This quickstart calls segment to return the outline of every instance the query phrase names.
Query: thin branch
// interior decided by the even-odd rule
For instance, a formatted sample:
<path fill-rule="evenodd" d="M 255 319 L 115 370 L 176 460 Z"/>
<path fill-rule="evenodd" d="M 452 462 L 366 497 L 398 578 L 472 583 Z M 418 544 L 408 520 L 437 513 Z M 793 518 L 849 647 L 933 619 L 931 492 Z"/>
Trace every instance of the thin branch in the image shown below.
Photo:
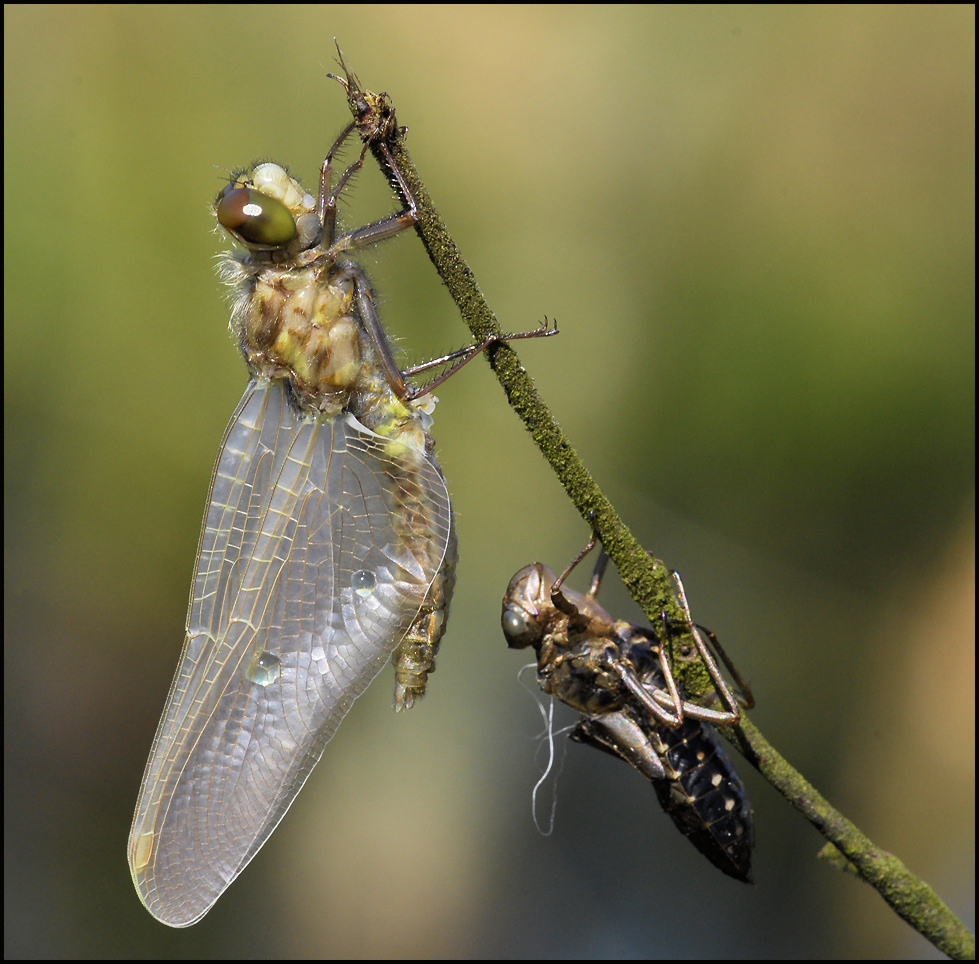
<path fill-rule="evenodd" d="M 744 714 L 740 726 L 721 730 L 743 755 L 846 859 L 848 867 L 878 891 L 895 912 L 944 953 L 956 960 L 975 960 L 975 938 L 927 884 L 911 873 L 898 858 L 878 847 L 830 804 L 776 752 Z M 501 341 L 486 350 L 488 361 L 505 391 L 509 404 L 519 416 L 585 522 L 597 534 L 632 595 L 654 625 L 664 612 L 679 624 L 683 623 L 667 567 L 643 549 L 600 489 L 545 404 L 511 345 Z M 340 56 L 345 73 L 349 106 L 376 159 L 397 189 L 398 183 L 391 169 L 392 160 L 414 198 L 418 212 L 417 231 L 435 267 L 477 342 L 503 331 L 440 217 L 405 148 L 404 130 L 398 128 L 390 98 L 363 90 Z M 691 663 L 674 667 L 688 695 L 701 699 L 710 693 L 709 675 L 701 665 Z"/>

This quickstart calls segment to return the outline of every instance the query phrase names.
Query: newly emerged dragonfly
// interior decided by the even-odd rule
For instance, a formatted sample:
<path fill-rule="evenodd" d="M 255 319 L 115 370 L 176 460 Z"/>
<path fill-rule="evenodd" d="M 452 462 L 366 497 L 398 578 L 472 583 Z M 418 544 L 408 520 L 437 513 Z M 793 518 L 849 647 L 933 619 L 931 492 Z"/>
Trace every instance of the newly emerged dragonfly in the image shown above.
<path fill-rule="evenodd" d="M 570 733 L 570 739 L 596 747 L 627 762 L 652 782 L 660 803 L 682 833 L 721 871 L 739 880 L 751 883 L 751 858 L 754 836 L 751 807 L 742 781 L 706 724 L 735 725 L 740 719 L 740 703 L 722 675 L 703 637 L 708 634 L 744 694 L 744 706 L 754 705 L 748 689 L 710 633 L 692 622 L 683 587 L 676 574 L 678 598 L 686 619 L 678 625 L 664 615 L 659 631 L 612 618 L 596 601 L 606 558 L 603 550 L 587 595 L 563 588 L 563 582 L 585 553 L 581 553 L 559 578 L 541 562 L 525 567 L 513 576 L 503 601 L 502 627 L 510 648 L 533 647 L 537 656 L 537 675 L 541 688 L 583 714 Z M 693 642 L 679 646 L 679 659 L 703 659 L 723 709 L 708 708 L 682 699 L 673 675 L 668 643 L 673 635 Z"/>
<path fill-rule="evenodd" d="M 136 890 L 153 917 L 178 928 L 198 921 L 261 848 L 297 795 L 349 707 L 393 655 L 396 709 L 407 708 L 424 693 L 444 628 L 453 587 L 456 545 L 449 494 L 428 433 L 435 402 L 429 392 L 490 342 L 401 372 L 377 316 L 369 281 L 345 253 L 388 239 L 417 222 L 415 203 L 386 145 L 398 128 L 383 96 L 367 95 L 380 121 L 366 132 L 362 119 L 343 130 L 323 162 L 317 197 L 276 164 L 263 163 L 233 176 L 213 205 L 218 223 L 243 246 L 223 259 L 220 275 L 232 288 L 232 328 L 249 370 L 250 381 L 225 433 L 213 474 L 191 592 L 185 644 L 146 766 L 127 852 Z M 337 229 L 337 200 L 375 142 L 405 206 L 402 211 L 346 233 Z M 333 183 L 333 158 L 355 129 L 366 139 L 359 158 Z M 406 377 L 454 361 L 438 378 L 421 388 L 406 384 Z M 515 337 L 555 333 L 543 329 Z"/>

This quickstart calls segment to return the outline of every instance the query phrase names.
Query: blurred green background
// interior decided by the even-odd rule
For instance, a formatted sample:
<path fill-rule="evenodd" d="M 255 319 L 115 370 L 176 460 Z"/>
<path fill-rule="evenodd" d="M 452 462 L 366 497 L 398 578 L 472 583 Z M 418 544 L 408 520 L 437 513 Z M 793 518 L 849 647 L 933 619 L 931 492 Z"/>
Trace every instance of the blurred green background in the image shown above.
<path fill-rule="evenodd" d="M 519 346 L 522 359 L 588 465 L 645 546 L 683 574 L 696 618 L 716 630 L 756 688 L 758 723 L 771 740 L 880 845 L 898 854 L 971 923 L 974 913 L 974 15 L 973 7 L 688 7 L 5 6 L 5 33 L 5 953 L 7 957 L 870 957 L 935 956 L 868 888 L 814 860 L 822 839 L 742 762 L 758 819 L 755 888 L 723 878 L 677 834 L 638 775 L 593 751 L 571 745 L 559 783 L 555 835 L 542 838 L 531 823 L 531 790 L 541 769 L 538 713 L 499 630 L 499 602 L 511 573 L 536 558 L 561 568 L 589 535 L 480 361 L 440 389 L 435 436 L 458 516 L 461 557 L 456 603 L 428 698 L 409 715 L 393 715 L 388 670 L 357 704 L 278 832 L 206 919 L 188 932 L 164 929 L 141 909 L 127 875 L 125 844 L 142 769 L 181 645 L 186 600 L 213 456 L 245 382 L 212 261 L 221 247 L 208 209 L 226 170 L 271 156 L 313 184 L 323 155 L 348 116 L 334 70 L 334 35 L 366 87 L 391 93 L 418 168 L 505 329 L 557 318 L 561 337 Z M 363 256 L 406 362 L 463 345 L 468 335 L 415 237 L 406 235 Z M 344 212 L 353 224 L 392 210 L 392 193 L 369 161 Z M 616 613 L 639 614 L 612 578 L 603 599 Z"/>

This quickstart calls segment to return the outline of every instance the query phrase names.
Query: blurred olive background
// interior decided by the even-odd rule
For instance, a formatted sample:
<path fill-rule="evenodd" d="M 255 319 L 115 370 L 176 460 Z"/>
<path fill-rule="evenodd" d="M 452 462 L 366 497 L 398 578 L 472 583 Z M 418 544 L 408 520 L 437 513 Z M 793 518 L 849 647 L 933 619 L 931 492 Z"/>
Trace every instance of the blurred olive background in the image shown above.
<path fill-rule="evenodd" d="M 418 168 L 505 329 L 557 318 L 561 337 L 517 347 L 577 449 L 645 547 L 682 572 L 696 618 L 716 630 L 756 688 L 755 721 L 789 759 L 881 846 L 898 854 L 971 924 L 974 911 L 974 13 L 973 7 L 690 7 L 6 6 L 5 23 L 5 953 L 7 957 L 937 957 L 869 888 L 814 859 L 822 838 L 742 761 L 757 817 L 756 887 L 723 878 L 674 829 L 637 773 L 589 749 L 570 745 L 560 777 L 554 836 L 540 837 L 531 820 L 531 791 L 543 767 L 538 711 L 499 630 L 499 601 L 513 571 L 537 558 L 561 568 L 589 536 L 481 361 L 440 388 L 435 437 L 457 511 L 461 556 L 456 602 L 429 697 L 409 715 L 392 714 L 389 670 L 357 704 L 278 832 L 205 920 L 186 932 L 159 926 L 140 906 L 127 875 L 125 845 L 139 781 L 180 648 L 188 588 L 213 458 L 247 376 L 227 331 L 209 204 L 228 169 L 271 156 L 314 185 L 321 158 L 348 116 L 334 68 L 334 35 L 366 87 L 391 93 Z M 463 345 L 468 335 L 414 235 L 404 236 L 362 256 L 380 294 L 382 315 L 408 362 Z M 352 224 L 393 210 L 392 192 L 369 160 L 343 212 Z M 614 576 L 602 596 L 613 611 L 640 618 Z"/>

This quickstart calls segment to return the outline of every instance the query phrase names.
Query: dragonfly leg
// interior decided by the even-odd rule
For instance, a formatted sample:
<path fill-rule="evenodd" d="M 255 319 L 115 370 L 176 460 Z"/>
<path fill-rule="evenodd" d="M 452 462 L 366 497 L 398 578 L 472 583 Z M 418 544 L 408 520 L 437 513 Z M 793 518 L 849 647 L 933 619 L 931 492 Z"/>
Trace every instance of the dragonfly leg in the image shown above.
<path fill-rule="evenodd" d="M 354 284 L 355 298 L 361 321 L 375 351 L 378 364 L 394 394 L 403 401 L 414 400 L 427 394 L 453 374 L 490 344 L 499 339 L 495 336 L 483 343 L 463 349 L 423 365 L 401 371 L 396 362 L 389 342 L 378 316 L 371 287 L 364 271 L 354 262 L 344 261 L 337 265 L 336 278 L 349 280 Z M 405 377 L 430 367 L 449 361 L 459 356 L 465 356 L 434 380 L 421 387 L 406 385 Z M 539 329 L 529 333 L 499 336 L 505 340 L 515 338 L 543 336 L 555 334 L 557 329 Z"/>
<path fill-rule="evenodd" d="M 355 298 L 361 321 L 375 351 L 377 363 L 390 387 L 397 397 L 403 400 L 409 397 L 408 390 L 393 355 L 389 342 L 378 317 L 370 284 L 363 270 L 354 262 L 341 262 L 337 267 L 337 278 L 350 280 L 354 285 Z"/>
<path fill-rule="evenodd" d="M 328 252 L 329 257 L 335 259 L 344 252 L 369 246 L 390 238 L 415 225 L 418 220 L 417 206 L 413 197 L 405 184 L 403 198 L 405 202 L 405 209 L 340 235 L 331 241 Z M 347 168 L 333 192 L 323 200 L 323 189 L 321 185 L 321 202 L 324 206 L 323 220 L 325 237 L 331 237 L 335 231 L 336 219 L 336 206 L 339 193 L 349 180 L 363 164 L 368 145 L 366 143 L 359 159 Z M 400 184 L 404 183 L 398 171 L 396 178 Z M 331 234 L 326 234 L 328 220 Z M 383 146 L 384 153 L 390 157 L 389 151 Z M 323 163 L 326 172 L 327 160 Z"/>
<path fill-rule="evenodd" d="M 671 676 L 667 680 L 669 703 L 666 698 L 667 694 L 660 690 L 645 685 L 628 661 L 612 657 L 605 666 L 607 670 L 617 676 L 624 686 L 642 707 L 647 712 L 658 722 L 672 728 L 682 725 L 686 704 L 680 698 L 676 685 Z M 663 653 L 661 649 L 658 654 L 662 662 Z"/>
<path fill-rule="evenodd" d="M 335 189 L 331 189 L 332 175 L 332 162 L 337 152 L 356 127 L 356 122 L 351 122 L 339 135 L 322 162 L 317 207 L 317 214 L 322 225 L 324 242 L 330 247 L 335 240 L 337 203 L 340 193 L 354 173 L 363 165 L 364 157 L 363 153 L 358 161 L 349 167 L 339 179 Z"/>
<path fill-rule="evenodd" d="M 668 649 L 664 644 L 660 643 L 655 647 L 660 663 L 661 669 L 670 699 L 670 703 L 677 720 L 675 725 L 679 726 L 684 719 L 686 705 L 680 696 L 673 672 Z"/>
<path fill-rule="evenodd" d="M 735 694 L 738 703 L 744 708 L 750 710 L 755 706 L 755 699 L 748 683 L 743 677 L 724 649 L 715 633 L 706 627 L 699 624 L 694 624 L 694 628 L 700 633 L 704 633 L 709 639 L 712 647 L 733 677 L 739 692 Z"/>
<path fill-rule="evenodd" d="M 641 706 L 658 722 L 674 729 L 682 725 L 687 718 L 719 725 L 734 725 L 738 719 L 732 719 L 732 712 L 728 710 L 722 711 L 704 707 L 681 699 L 672 676 L 667 677 L 668 692 L 652 686 L 640 679 L 630 665 L 622 660 L 612 659 L 606 665 L 606 670 L 616 675 Z"/>
<path fill-rule="evenodd" d="M 594 532 L 590 539 L 584 548 L 580 550 L 555 581 L 551 590 L 552 598 L 556 594 L 560 594 L 561 587 L 566 580 L 581 561 L 598 543 L 598 537 Z M 604 553 L 604 549 L 600 550 Z"/>
<path fill-rule="evenodd" d="M 494 334 L 486 337 L 482 342 L 476 343 L 427 362 L 407 368 L 401 373 L 403 377 L 408 377 L 454 360 L 454 364 L 423 386 L 409 387 L 407 398 L 415 399 L 428 394 L 461 369 L 470 361 L 492 345 L 521 339 L 553 336 L 559 333 L 556 325 L 550 327 L 546 320 L 536 329 L 524 332 Z"/>
<path fill-rule="evenodd" d="M 671 574 L 676 582 L 679 602 L 684 614 L 685 622 L 700 657 L 708 671 L 720 701 L 727 709 L 722 711 L 708 711 L 708 716 L 697 715 L 697 719 L 705 719 L 721 725 L 736 725 L 740 719 L 740 704 L 724 678 L 713 655 L 704 640 L 701 627 L 694 623 L 683 585 L 678 573 L 674 570 Z M 755 704 L 750 691 L 722 648 L 718 646 L 718 650 L 725 664 L 732 673 L 738 685 L 746 695 L 744 704 L 748 709 Z M 708 630 L 704 630 L 717 644 L 717 637 Z"/>
<path fill-rule="evenodd" d="M 397 190 L 405 205 L 403 210 L 336 237 L 338 199 L 351 179 L 363 166 L 367 152 L 372 142 L 387 135 L 387 127 L 378 128 L 366 136 L 359 158 L 349 165 L 332 187 L 332 167 L 335 156 L 354 131 L 360 129 L 359 121 L 351 121 L 338 136 L 322 163 L 317 208 L 317 213 L 323 228 L 322 236 L 330 257 L 335 260 L 342 252 L 369 246 L 394 236 L 417 223 L 418 217 L 415 199 L 384 141 L 380 140 L 380 148 Z"/>
<path fill-rule="evenodd" d="M 563 584 L 580 562 L 598 543 L 597 533 L 593 533 L 589 541 L 583 549 L 579 551 L 569 564 L 555 581 L 552 586 L 550 595 L 552 604 L 561 612 L 572 617 L 578 614 L 577 607 L 567 598 L 561 590 Z M 602 546 L 596 570 L 600 564 L 604 572 L 603 559 L 607 560 L 607 554 Z M 590 598 L 594 598 L 594 594 L 589 593 Z M 596 579 L 593 575 L 593 584 Z"/>
<path fill-rule="evenodd" d="M 599 555 L 596 561 L 589 589 L 587 595 L 592 598 L 596 599 L 606 570 L 609 558 L 608 553 L 602 544 Z"/>

